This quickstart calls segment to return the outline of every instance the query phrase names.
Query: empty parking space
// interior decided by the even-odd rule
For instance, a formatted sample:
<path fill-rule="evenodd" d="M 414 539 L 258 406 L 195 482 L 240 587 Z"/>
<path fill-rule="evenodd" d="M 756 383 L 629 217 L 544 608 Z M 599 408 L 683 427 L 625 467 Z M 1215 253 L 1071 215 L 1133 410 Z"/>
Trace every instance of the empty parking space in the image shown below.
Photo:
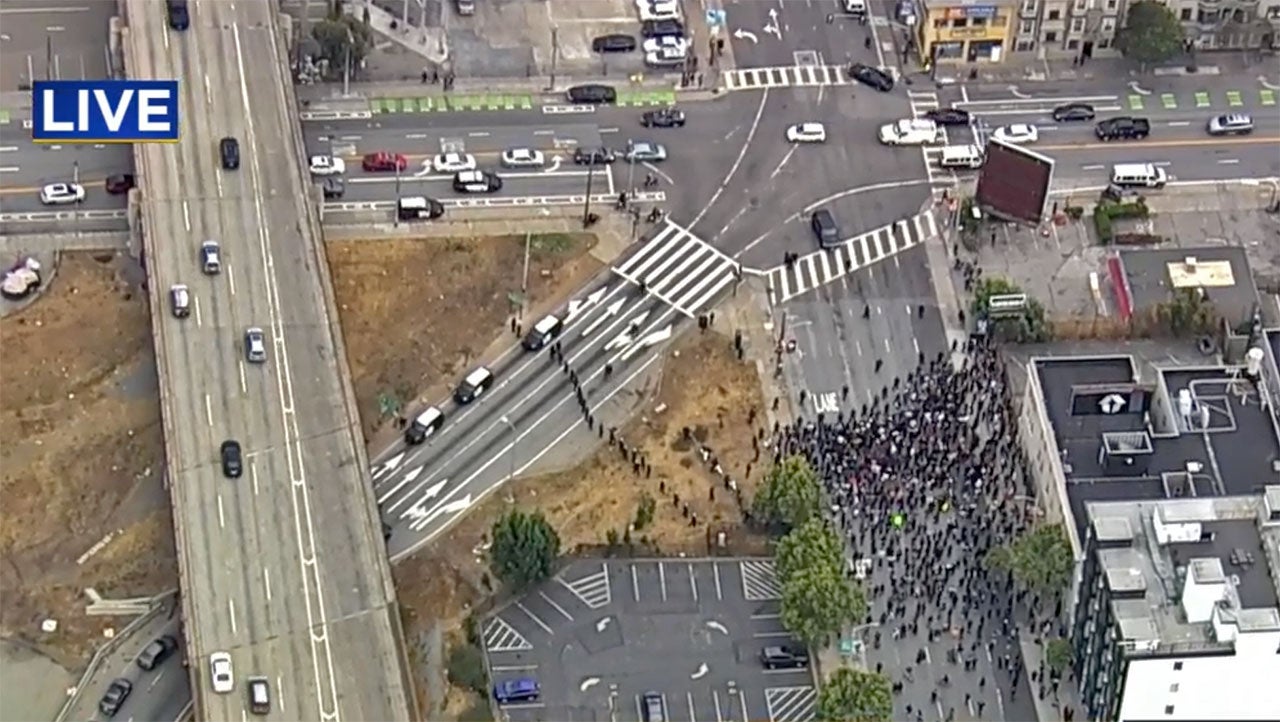
<path fill-rule="evenodd" d="M 681 722 L 692 720 L 798 722 L 812 719 L 814 694 L 810 669 L 764 670 L 759 658 L 764 647 L 791 642 L 778 620 L 777 584 L 771 559 L 673 560 L 579 561 L 488 618 L 482 628 L 485 650 L 494 683 L 528 677 L 538 680 L 542 693 L 540 699 L 503 707 L 510 720 L 566 719 L 631 721 L 646 719 L 645 707 L 661 704 L 666 719 Z"/>
<path fill-rule="evenodd" d="M 58 79 L 99 79 L 108 77 L 108 45 L 109 23 L 116 7 L 115 3 L 96 0 L 11 0 L 0 6 L 0 23 L 3 27 L 3 40 L 0 44 L 0 91 L 12 91 L 27 87 L 33 80 Z"/>

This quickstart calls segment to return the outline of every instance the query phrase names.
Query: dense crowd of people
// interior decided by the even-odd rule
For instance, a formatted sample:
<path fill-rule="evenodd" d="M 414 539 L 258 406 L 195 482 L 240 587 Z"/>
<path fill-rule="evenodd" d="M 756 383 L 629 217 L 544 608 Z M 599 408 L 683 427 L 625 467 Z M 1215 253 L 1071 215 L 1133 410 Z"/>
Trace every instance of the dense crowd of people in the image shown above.
<path fill-rule="evenodd" d="M 1023 670 L 1014 619 L 1017 596 L 1010 574 L 990 569 L 985 561 L 988 551 L 1015 538 L 1028 524 L 1031 492 L 1016 432 L 1005 371 L 992 346 L 971 338 L 959 368 L 944 354 L 887 384 L 874 401 L 853 412 L 799 419 L 778 431 L 774 461 L 796 454 L 806 457 L 826 488 L 832 519 L 851 547 L 850 573 L 863 579 L 870 609 L 864 637 L 874 650 L 895 646 L 901 664 L 887 671 L 882 661 L 874 666 L 891 678 L 897 698 L 894 719 L 955 719 L 958 709 L 967 717 L 995 717 L 989 683 L 1002 682 L 1010 699 L 1016 699 L 1016 681 Z M 902 694 L 922 675 L 926 664 L 931 666 L 918 689 Z M 987 680 L 988 669 L 1006 677 Z"/>

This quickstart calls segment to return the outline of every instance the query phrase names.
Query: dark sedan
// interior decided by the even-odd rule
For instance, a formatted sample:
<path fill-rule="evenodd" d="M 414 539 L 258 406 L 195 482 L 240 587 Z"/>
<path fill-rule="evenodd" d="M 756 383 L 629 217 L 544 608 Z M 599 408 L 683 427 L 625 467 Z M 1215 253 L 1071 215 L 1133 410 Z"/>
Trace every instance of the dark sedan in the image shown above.
<path fill-rule="evenodd" d="M 852 63 L 848 69 L 849 76 L 856 81 L 882 92 L 890 92 L 894 86 L 894 79 L 890 74 L 878 68 L 860 63 Z"/>
<path fill-rule="evenodd" d="M 969 125 L 971 120 L 970 113 L 963 109 L 950 107 L 948 108 L 938 108 L 927 111 L 924 115 L 925 118 L 941 126 L 960 126 Z"/>
<path fill-rule="evenodd" d="M 592 42 L 592 51 L 598 53 L 615 53 L 630 52 L 635 50 L 637 46 L 637 41 L 633 36 L 622 34 L 611 34 L 594 38 Z"/>
<path fill-rule="evenodd" d="M 1059 122 L 1078 121 L 1090 121 L 1094 119 L 1096 114 L 1095 110 L 1091 105 L 1079 103 L 1074 103 L 1056 107 L 1053 111 L 1052 116 L 1054 120 Z"/>
<path fill-rule="evenodd" d="M 575 149 L 573 156 L 573 163 L 580 165 L 604 165 L 613 163 L 616 159 L 616 155 L 612 150 L 605 148 L 586 149 L 581 147 Z"/>
<path fill-rule="evenodd" d="M 662 128 L 677 127 L 684 127 L 686 120 L 685 112 L 672 108 L 663 108 L 658 110 L 643 112 L 641 119 L 641 124 L 645 127 L 658 127 Z"/>
<path fill-rule="evenodd" d="M 135 187 L 135 177 L 131 174 L 120 173 L 107 176 L 105 183 L 105 189 L 110 194 L 125 194 Z"/>
<path fill-rule="evenodd" d="M 133 685 L 130 680 L 123 678 L 117 678 L 110 683 L 107 690 L 101 698 L 98 705 L 100 712 L 107 717 L 114 717 L 132 692 Z"/>

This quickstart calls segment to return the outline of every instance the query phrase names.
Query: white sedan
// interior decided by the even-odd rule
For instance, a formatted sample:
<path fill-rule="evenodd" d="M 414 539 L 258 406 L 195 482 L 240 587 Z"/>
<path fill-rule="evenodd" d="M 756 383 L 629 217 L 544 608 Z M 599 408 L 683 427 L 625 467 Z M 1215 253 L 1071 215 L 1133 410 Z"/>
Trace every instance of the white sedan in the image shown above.
<path fill-rule="evenodd" d="M 46 205 L 62 205 L 81 202 L 85 197 L 85 190 L 83 186 L 77 183 L 52 183 L 41 187 L 40 198 L 41 202 Z"/>
<path fill-rule="evenodd" d="M 215 692 L 224 694 L 233 691 L 234 680 L 231 656 L 225 652 L 215 652 L 210 655 L 210 661 L 212 681 L 212 685 Z"/>
<path fill-rule="evenodd" d="M 540 168 L 544 166 L 545 162 L 544 154 L 540 150 L 524 147 L 515 147 L 504 150 L 501 156 L 501 164 L 508 168 Z"/>
<path fill-rule="evenodd" d="M 635 0 L 640 21 L 679 19 L 679 0 Z"/>
<path fill-rule="evenodd" d="M 688 40 L 682 36 L 665 35 L 660 37 L 647 38 L 643 44 L 643 49 L 645 53 L 653 53 L 660 52 L 667 48 L 671 48 L 675 49 L 682 55 L 687 54 L 688 48 Z"/>
<path fill-rule="evenodd" d="M 787 130 L 786 134 L 787 140 L 793 143 L 818 143 L 825 142 L 826 138 L 825 125 L 815 122 L 807 122 L 791 126 Z"/>
<path fill-rule="evenodd" d="M 1035 126 L 1027 124 L 1013 124 L 996 128 L 992 134 L 992 138 L 1009 144 L 1030 144 L 1038 141 L 1038 130 Z"/>
<path fill-rule="evenodd" d="M 345 173 L 345 162 L 343 159 L 327 155 L 317 155 L 311 157 L 309 161 L 310 173 L 317 176 L 323 176 L 340 175 Z"/>
<path fill-rule="evenodd" d="M 464 171 L 475 170 L 478 165 L 473 155 L 465 153 L 443 153 L 435 156 L 432 162 L 433 169 L 439 173 L 456 173 Z"/>

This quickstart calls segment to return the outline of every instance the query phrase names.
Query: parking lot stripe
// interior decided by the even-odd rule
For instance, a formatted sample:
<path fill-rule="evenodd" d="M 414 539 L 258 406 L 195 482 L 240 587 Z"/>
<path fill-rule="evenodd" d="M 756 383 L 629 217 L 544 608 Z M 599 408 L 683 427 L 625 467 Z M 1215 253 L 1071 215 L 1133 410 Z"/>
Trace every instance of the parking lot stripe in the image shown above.
<path fill-rule="evenodd" d="M 713 574 L 715 585 L 717 601 L 723 600 L 721 581 L 719 573 L 719 566 L 718 562 L 713 562 Z"/>
<path fill-rule="evenodd" d="M 693 564 L 688 562 L 687 567 L 692 597 L 695 603 L 698 601 L 698 593 L 696 581 Z"/>
<path fill-rule="evenodd" d="M 568 620 L 572 621 L 573 617 L 560 605 L 542 591 L 538 591 L 538 595 L 558 612 Z"/>
<path fill-rule="evenodd" d="M 668 598 L 665 575 L 665 564 L 661 561 L 658 562 L 658 567 L 660 582 L 661 594 L 663 602 L 667 602 Z"/>
<path fill-rule="evenodd" d="M 552 634 L 553 632 L 552 628 L 548 625 L 529 609 L 524 606 L 522 602 L 516 601 L 515 606 L 533 621 L 548 634 Z"/>
<path fill-rule="evenodd" d="M 483 636 L 486 650 L 490 652 L 502 652 L 525 651 L 532 649 L 532 645 L 514 628 L 500 617 L 494 616 L 485 626 Z"/>
<path fill-rule="evenodd" d="M 640 598 L 637 573 L 635 565 L 630 566 L 633 589 L 634 602 L 639 602 Z"/>

